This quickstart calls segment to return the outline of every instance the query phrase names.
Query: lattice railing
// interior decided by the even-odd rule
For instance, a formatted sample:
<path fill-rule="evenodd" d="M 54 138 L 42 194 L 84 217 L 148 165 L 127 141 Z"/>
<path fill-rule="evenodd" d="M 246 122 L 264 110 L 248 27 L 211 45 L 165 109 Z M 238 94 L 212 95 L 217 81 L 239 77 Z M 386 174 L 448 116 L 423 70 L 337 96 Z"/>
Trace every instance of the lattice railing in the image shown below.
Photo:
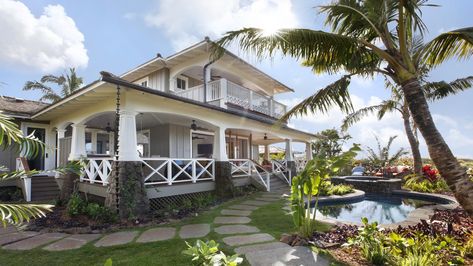
<path fill-rule="evenodd" d="M 271 161 L 272 169 L 272 173 L 276 174 L 286 181 L 290 186 L 292 182 L 292 175 L 291 171 L 287 166 L 287 162 L 285 161 L 281 161 L 273 160 Z"/>
<path fill-rule="evenodd" d="M 215 180 L 215 161 L 212 159 L 194 159 L 184 158 L 180 159 L 176 158 L 142 158 L 145 186 L 153 185 L 166 184 L 171 185 L 177 183 L 190 182 L 195 183 L 199 181 L 211 180 Z"/>
<path fill-rule="evenodd" d="M 82 171 L 80 178 L 80 182 L 89 182 L 92 184 L 97 183 L 107 185 L 109 181 L 109 177 L 112 170 L 112 164 L 113 158 L 87 158 L 86 165 Z"/>
<path fill-rule="evenodd" d="M 229 160 L 231 167 L 231 171 L 232 177 L 239 177 L 248 176 L 255 179 L 263 185 L 264 185 L 267 191 L 270 191 L 270 173 L 262 167 L 249 159 L 231 159 Z"/>

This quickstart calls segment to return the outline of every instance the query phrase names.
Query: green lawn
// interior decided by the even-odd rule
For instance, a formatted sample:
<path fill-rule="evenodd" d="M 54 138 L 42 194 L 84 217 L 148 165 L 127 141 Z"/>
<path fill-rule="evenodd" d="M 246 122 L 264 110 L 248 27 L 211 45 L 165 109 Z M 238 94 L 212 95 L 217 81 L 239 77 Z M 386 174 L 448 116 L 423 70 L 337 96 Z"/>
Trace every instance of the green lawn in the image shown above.
<path fill-rule="evenodd" d="M 180 254 L 186 247 L 184 240 L 175 238 L 171 240 L 156 242 L 147 244 L 135 243 L 113 247 L 103 248 L 97 248 L 90 244 L 76 250 L 60 252 L 51 252 L 43 250 L 39 248 L 29 251 L 10 251 L 0 250 L 0 265 L 39 265 L 43 266 L 50 265 L 102 265 L 108 257 L 113 259 L 113 265 L 190 265 L 189 257 Z M 285 200 L 280 200 L 262 207 L 261 207 L 250 216 L 253 221 L 249 224 L 256 226 L 263 232 L 269 233 L 279 240 L 281 233 L 289 233 L 294 231 L 291 216 L 286 214 L 283 208 Z M 226 202 L 219 206 L 204 212 L 195 217 L 190 217 L 176 223 L 162 226 L 172 226 L 178 228 L 182 225 L 196 223 L 211 223 L 216 216 L 219 216 L 220 211 L 227 206 L 238 203 L 247 199 L 237 199 Z M 212 239 L 219 242 L 221 250 L 227 253 L 233 253 L 233 249 L 227 246 L 221 241 L 222 237 L 212 231 L 209 235 L 203 239 L 208 240 Z M 319 224 L 319 230 L 326 230 L 330 227 L 325 224 Z M 133 229 L 143 232 L 146 228 Z M 191 238 L 190 243 L 196 240 Z"/>

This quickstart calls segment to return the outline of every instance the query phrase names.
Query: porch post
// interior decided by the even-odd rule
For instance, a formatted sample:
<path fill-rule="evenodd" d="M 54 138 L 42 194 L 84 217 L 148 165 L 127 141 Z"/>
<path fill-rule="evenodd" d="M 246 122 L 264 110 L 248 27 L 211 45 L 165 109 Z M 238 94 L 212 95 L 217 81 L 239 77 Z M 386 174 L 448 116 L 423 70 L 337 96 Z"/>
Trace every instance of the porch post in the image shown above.
<path fill-rule="evenodd" d="M 269 149 L 269 145 L 267 144 L 265 145 L 264 146 L 264 158 L 262 158 L 266 161 L 269 161 L 270 155 Z"/>
<path fill-rule="evenodd" d="M 60 146 L 60 140 L 64 138 L 65 136 L 66 129 L 57 129 L 57 145 L 56 150 L 57 148 L 56 157 L 56 166 L 60 166 L 61 151 Z"/>
<path fill-rule="evenodd" d="M 72 129 L 71 152 L 68 158 L 70 162 L 71 161 L 78 160 L 82 157 L 86 156 L 85 141 L 85 130 L 86 126 L 82 124 L 74 124 L 73 123 L 72 128 Z"/>
<path fill-rule="evenodd" d="M 286 139 L 286 143 L 285 156 L 286 164 L 288 169 L 291 170 L 291 178 L 297 175 L 297 171 L 296 164 L 294 160 L 292 146 L 292 139 Z"/>
<path fill-rule="evenodd" d="M 93 130 L 92 132 L 91 130 L 91 146 L 92 144 L 91 152 L 92 154 L 96 154 L 97 152 L 97 131 Z"/>
<path fill-rule="evenodd" d="M 307 161 L 312 160 L 313 156 L 312 150 L 312 146 L 311 142 L 307 142 L 306 145 L 306 151 L 305 149 L 306 155 L 306 159 Z"/>
<path fill-rule="evenodd" d="M 121 110 L 120 115 L 118 135 L 118 161 L 140 161 L 140 158 L 137 149 L 136 121 L 137 112 L 126 110 Z"/>
<path fill-rule="evenodd" d="M 215 185 L 216 195 L 222 198 L 228 198 L 234 196 L 234 188 L 231 171 L 232 169 L 231 163 L 229 162 L 227 153 L 226 152 L 226 142 L 225 127 L 218 127 L 215 131 L 214 138 L 213 157 L 215 160 Z"/>

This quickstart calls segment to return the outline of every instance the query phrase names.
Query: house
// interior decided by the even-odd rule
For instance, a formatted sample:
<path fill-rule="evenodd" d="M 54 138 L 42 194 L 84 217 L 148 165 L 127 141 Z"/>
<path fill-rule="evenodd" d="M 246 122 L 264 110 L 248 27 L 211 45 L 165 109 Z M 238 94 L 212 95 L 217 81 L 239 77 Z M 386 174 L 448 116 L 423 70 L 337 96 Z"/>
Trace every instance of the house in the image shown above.
<path fill-rule="evenodd" d="M 211 41 L 205 40 L 165 58 L 160 55 L 119 76 L 103 71 L 100 79 L 87 85 L 62 100 L 34 111 L 22 125 L 22 129 L 26 132 L 33 130 L 44 132 L 44 140 L 51 149 L 42 159 L 44 163 L 37 166 L 42 170 L 64 165 L 69 161 L 86 158 L 87 165 L 84 172 L 80 177 L 79 190 L 105 198 L 113 190 L 106 188 L 113 182 L 111 172 L 116 171 L 130 171 L 130 164 L 138 167 L 137 174 L 143 177 L 143 189 L 150 200 L 186 193 L 195 193 L 218 189 L 222 180 L 230 180 L 236 186 L 252 182 L 266 190 L 271 190 L 271 181 L 278 182 L 278 177 L 271 177 L 277 172 L 280 179 L 289 182 L 289 172 L 296 173 L 292 149 L 293 142 L 306 143 L 306 150 L 310 151 L 310 143 L 316 136 L 275 122 L 287 111 L 287 107 L 273 98 L 276 94 L 293 92 L 290 88 L 228 51 L 219 60 L 210 60 Z M 259 146 L 267 147 L 276 143 L 285 143 L 286 159 L 282 162 L 274 162 L 270 169 L 260 166 L 257 162 L 259 155 Z"/>

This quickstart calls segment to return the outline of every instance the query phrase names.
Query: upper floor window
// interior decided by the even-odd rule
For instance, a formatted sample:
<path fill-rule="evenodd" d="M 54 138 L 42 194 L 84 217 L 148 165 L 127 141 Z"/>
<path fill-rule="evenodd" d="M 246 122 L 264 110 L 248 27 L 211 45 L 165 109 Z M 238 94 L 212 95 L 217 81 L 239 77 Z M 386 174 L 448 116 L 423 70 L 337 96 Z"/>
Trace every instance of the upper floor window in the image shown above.
<path fill-rule="evenodd" d="M 180 76 L 176 78 L 176 88 L 179 89 L 184 90 L 188 88 L 188 78 L 183 76 Z"/>
<path fill-rule="evenodd" d="M 148 87 L 148 81 L 142 81 L 141 84 L 141 86 L 146 87 Z"/>
<path fill-rule="evenodd" d="M 150 77 L 146 76 L 140 79 L 135 81 L 135 82 L 133 83 L 138 84 L 144 87 L 149 87 L 149 78 Z"/>

